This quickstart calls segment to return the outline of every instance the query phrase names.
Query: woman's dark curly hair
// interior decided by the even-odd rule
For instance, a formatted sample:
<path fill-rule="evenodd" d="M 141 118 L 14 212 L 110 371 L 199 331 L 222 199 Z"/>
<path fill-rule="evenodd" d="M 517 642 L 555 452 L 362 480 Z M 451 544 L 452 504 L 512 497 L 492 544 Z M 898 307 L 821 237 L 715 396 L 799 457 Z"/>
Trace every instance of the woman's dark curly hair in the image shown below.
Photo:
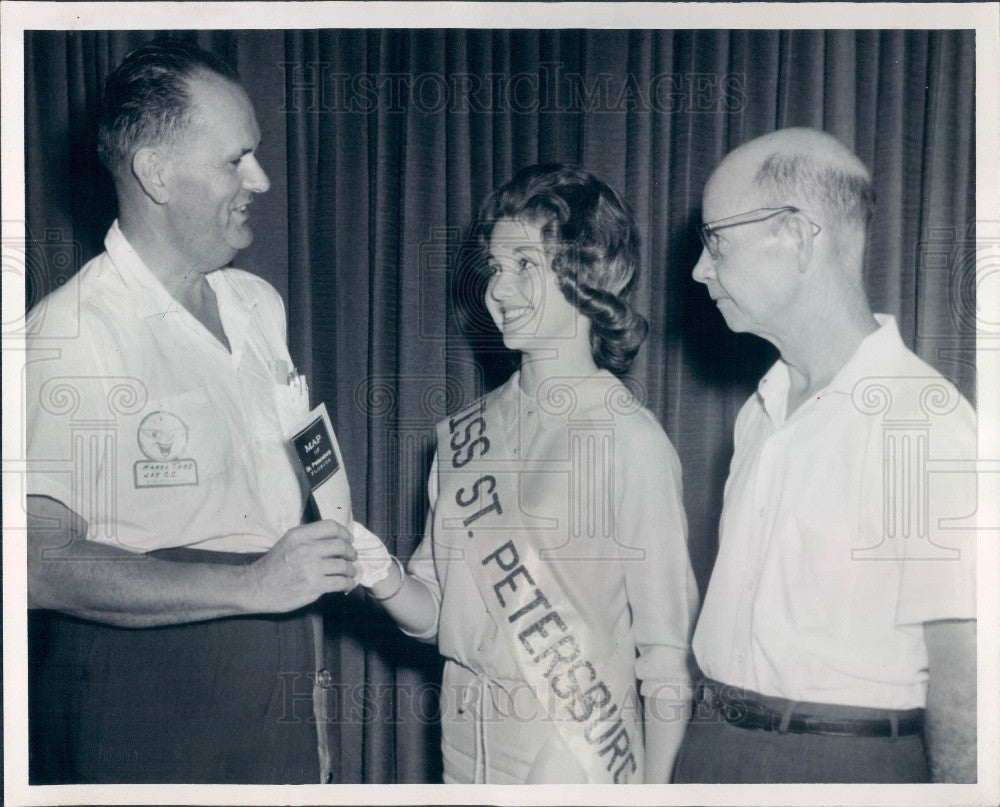
<path fill-rule="evenodd" d="M 518 219 L 539 227 L 560 289 L 566 298 L 591 321 L 591 351 L 596 364 L 617 374 L 626 373 L 648 331 L 648 322 L 624 300 L 637 274 L 640 257 L 639 239 L 632 216 L 618 193 L 592 174 L 576 166 L 557 164 L 541 164 L 525 168 L 487 198 L 481 207 L 477 227 L 477 242 L 484 256 L 488 252 L 491 233 L 499 219 Z"/>

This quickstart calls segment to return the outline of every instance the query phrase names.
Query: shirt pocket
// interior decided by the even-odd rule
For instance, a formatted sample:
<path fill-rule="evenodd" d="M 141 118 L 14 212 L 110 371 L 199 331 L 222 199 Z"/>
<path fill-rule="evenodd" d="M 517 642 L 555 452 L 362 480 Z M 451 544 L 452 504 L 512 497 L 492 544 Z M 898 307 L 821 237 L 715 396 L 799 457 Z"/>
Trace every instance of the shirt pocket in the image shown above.
<path fill-rule="evenodd" d="M 300 386 L 277 383 L 273 385 L 273 395 L 282 439 L 287 439 L 291 437 L 295 428 L 309 412 L 309 389 L 303 377 Z"/>

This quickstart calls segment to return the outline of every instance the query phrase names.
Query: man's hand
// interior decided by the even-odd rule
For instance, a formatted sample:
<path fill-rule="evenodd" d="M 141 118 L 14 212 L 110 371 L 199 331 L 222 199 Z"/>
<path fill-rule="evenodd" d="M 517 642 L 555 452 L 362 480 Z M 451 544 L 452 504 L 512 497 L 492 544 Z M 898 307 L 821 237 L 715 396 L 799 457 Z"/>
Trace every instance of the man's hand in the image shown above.
<path fill-rule="evenodd" d="M 292 528 L 262 557 L 247 568 L 252 580 L 251 597 L 247 610 L 268 613 L 279 613 L 292 611 L 310 604 L 326 593 L 347 592 L 354 588 L 356 569 L 353 563 L 357 556 L 352 544 L 351 532 L 334 520 L 324 520 Z"/>

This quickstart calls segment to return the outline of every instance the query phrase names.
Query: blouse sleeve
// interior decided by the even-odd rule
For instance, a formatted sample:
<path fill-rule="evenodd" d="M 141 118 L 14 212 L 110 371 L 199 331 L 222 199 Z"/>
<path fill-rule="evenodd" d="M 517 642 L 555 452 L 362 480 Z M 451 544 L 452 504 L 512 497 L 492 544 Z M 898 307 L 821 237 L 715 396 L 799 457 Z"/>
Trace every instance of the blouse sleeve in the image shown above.
<path fill-rule="evenodd" d="M 423 538 L 407 564 L 407 571 L 425 585 L 433 598 L 435 606 L 435 622 L 429 629 L 419 634 L 402 631 L 410 636 L 426 642 L 435 642 L 437 637 L 442 595 L 441 585 L 434 565 L 433 536 L 434 511 L 438 494 L 438 460 L 435 453 L 427 484 L 429 508 L 426 520 Z"/>
<path fill-rule="evenodd" d="M 690 678 L 688 663 L 691 632 L 698 605 L 698 592 L 688 553 L 686 519 L 683 506 L 680 461 L 668 438 L 651 414 L 643 411 L 632 438 L 620 456 L 624 484 L 620 520 L 626 540 L 622 555 L 627 596 L 632 613 L 633 633 L 638 653 L 636 676 L 641 682 L 640 692 L 645 697 L 685 697 Z"/>

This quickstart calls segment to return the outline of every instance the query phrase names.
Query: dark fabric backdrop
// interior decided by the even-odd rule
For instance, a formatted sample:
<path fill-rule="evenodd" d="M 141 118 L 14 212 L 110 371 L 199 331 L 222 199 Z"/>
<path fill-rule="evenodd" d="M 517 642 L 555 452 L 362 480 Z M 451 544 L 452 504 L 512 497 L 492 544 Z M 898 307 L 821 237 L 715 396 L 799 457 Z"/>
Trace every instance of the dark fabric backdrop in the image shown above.
<path fill-rule="evenodd" d="M 723 155 L 741 142 L 778 127 L 803 124 L 828 130 L 853 148 L 874 171 L 879 200 L 867 261 L 867 285 L 875 309 L 897 315 L 904 341 L 974 398 L 974 266 L 965 243 L 974 236 L 974 33 L 967 31 L 665 31 L 310 30 L 174 33 L 232 59 L 256 107 L 263 133 L 259 155 L 273 186 L 254 206 L 255 244 L 238 257 L 238 265 L 269 279 L 286 299 L 292 355 L 333 415 L 352 483 L 355 512 L 405 559 L 421 537 L 434 421 L 506 377 L 511 361 L 459 306 L 452 282 L 456 250 L 480 200 L 519 167 L 538 161 L 577 161 L 623 191 L 642 230 L 645 264 L 637 289 L 638 307 L 651 318 L 651 334 L 631 373 L 633 385 L 665 427 L 682 459 L 692 561 L 703 590 L 711 568 L 735 414 L 776 353 L 760 339 L 731 335 L 703 289 L 689 278 L 700 248 L 695 231 L 703 182 Z M 131 49 L 156 35 L 151 32 L 34 32 L 26 35 L 27 230 L 45 244 L 30 267 L 28 306 L 67 274 L 56 253 L 76 243 L 69 270 L 98 253 L 115 208 L 110 185 L 94 157 L 94 117 L 105 74 Z M 332 603 L 329 638 L 340 658 L 340 782 L 439 782 L 434 685 L 440 672 L 435 649 L 407 640 L 373 607 L 352 596 Z"/>

